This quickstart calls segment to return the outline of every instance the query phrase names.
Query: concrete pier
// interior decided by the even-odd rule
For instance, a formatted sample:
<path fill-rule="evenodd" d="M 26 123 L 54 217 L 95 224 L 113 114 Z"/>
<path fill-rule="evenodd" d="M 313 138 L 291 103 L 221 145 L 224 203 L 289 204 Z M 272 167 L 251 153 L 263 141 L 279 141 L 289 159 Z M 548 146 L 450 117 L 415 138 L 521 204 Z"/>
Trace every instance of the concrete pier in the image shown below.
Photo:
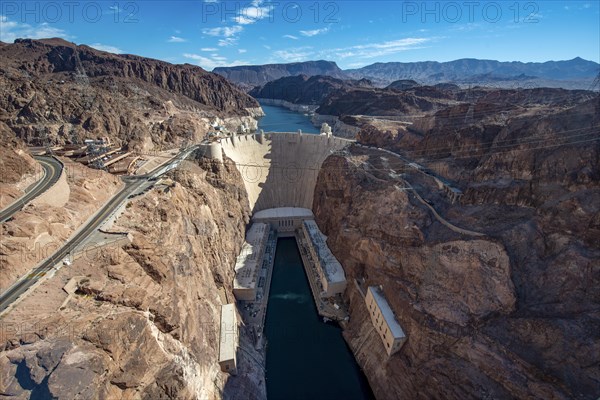
<path fill-rule="evenodd" d="M 264 249 L 264 253 L 261 258 L 260 268 L 257 272 L 258 279 L 255 298 L 251 300 L 238 300 L 240 313 L 246 326 L 250 327 L 254 338 L 255 347 L 260 348 L 262 344 L 262 336 L 267 310 L 273 267 L 277 242 L 277 233 L 271 229 Z"/>
<path fill-rule="evenodd" d="M 296 231 L 296 239 L 300 252 L 304 267 L 311 289 L 317 310 L 319 315 L 332 320 L 343 321 L 347 318 L 348 314 L 344 306 L 343 300 L 339 294 L 325 298 L 321 295 L 327 292 L 322 284 L 318 270 L 319 267 L 316 260 L 312 256 L 310 248 L 311 245 L 308 238 L 306 238 L 303 230 Z"/>

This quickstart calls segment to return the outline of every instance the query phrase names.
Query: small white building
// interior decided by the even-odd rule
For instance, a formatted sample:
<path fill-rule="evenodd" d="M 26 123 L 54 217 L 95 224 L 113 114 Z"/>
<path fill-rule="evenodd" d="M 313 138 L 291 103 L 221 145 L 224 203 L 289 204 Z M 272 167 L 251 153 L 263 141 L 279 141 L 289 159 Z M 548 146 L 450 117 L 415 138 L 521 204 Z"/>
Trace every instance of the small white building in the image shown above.
<path fill-rule="evenodd" d="M 243 246 L 241 251 L 237 258 L 235 268 L 235 275 L 233 288 L 233 292 L 237 300 L 256 301 L 256 296 L 259 272 L 261 267 L 265 249 L 268 240 L 269 232 L 269 225 L 262 223 L 254 223 L 248 231 L 246 235 L 246 241 Z"/>
<path fill-rule="evenodd" d="M 380 287 L 371 285 L 368 289 L 365 300 L 373 325 L 380 336 L 388 356 L 390 356 L 399 351 L 406 340 L 405 334 L 402 328 L 396 319 L 394 314 Z"/>
<path fill-rule="evenodd" d="M 344 270 L 339 262 L 331 252 L 326 243 L 326 236 L 322 234 L 314 220 L 305 220 L 303 223 L 304 234 L 309 242 L 309 250 L 316 265 L 318 274 L 324 291 L 321 297 L 330 297 L 339 293 L 343 293 L 346 287 L 346 282 Z"/>
<path fill-rule="evenodd" d="M 237 373 L 237 360 L 236 356 L 239 337 L 238 333 L 237 316 L 235 304 L 226 304 L 221 307 L 220 337 L 219 356 L 219 364 L 223 372 L 227 372 L 234 375 Z"/>

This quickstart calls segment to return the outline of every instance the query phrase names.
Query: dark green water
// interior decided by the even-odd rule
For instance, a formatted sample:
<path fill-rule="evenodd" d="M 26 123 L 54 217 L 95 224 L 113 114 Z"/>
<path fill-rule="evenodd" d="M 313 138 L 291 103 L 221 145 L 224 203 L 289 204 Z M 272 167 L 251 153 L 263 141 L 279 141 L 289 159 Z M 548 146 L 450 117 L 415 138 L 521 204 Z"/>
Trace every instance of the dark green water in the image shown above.
<path fill-rule="evenodd" d="M 266 132 L 295 132 L 299 129 L 301 129 L 303 133 L 319 133 L 318 129 L 311 124 L 310 117 L 304 115 L 300 113 L 293 112 L 281 107 L 261 105 L 266 115 L 258 120 L 258 129 L 262 129 Z"/>
<path fill-rule="evenodd" d="M 372 399 L 373 395 L 365 378 L 354 359 L 341 334 L 341 329 L 335 325 L 324 323 L 317 313 L 303 267 L 301 257 L 294 238 L 283 238 L 278 240 L 273 272 L 266 323 L 266 335 L 268 342 L 266 358 L 267 395 L 269 400 L 290 400 L 294 399 L 319 400 L 333 400 Z"/>

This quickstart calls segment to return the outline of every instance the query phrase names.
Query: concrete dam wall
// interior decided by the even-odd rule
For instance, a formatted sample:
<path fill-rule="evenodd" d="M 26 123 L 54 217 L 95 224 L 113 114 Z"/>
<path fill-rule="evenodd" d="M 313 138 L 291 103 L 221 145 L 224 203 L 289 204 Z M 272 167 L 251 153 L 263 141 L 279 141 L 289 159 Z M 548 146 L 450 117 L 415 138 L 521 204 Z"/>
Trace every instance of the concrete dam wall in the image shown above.
<path fill-rule="evenodd" d="M 295 207 L 312 209 L 314 191 L 318 174 L 322 164 L 328 156 L 352 143 L 350 140 L 324 135 L 289 133 L 278 133 L 238 135 L 221 140 L 220 146 L 225 156 L 233 160 L 241 174 L 249 197 L 250 207 L 253 213 L 266 209 L 284 207 Z M 209 145 L 211 158 L 218 158 L 218 144 L 214 143 Z"/>

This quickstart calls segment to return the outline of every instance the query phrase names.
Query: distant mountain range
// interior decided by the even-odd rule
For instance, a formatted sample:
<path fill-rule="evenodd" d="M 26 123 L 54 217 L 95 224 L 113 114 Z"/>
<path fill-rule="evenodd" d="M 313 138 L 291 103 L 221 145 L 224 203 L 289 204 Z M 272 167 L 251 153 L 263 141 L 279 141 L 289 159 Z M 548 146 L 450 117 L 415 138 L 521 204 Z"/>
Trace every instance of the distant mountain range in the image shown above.
<path fill-rule="evenodd" d="M 317 61 L 300 62 L 285 64 L 274 64 L 226 67 L 219 67 L 214 69 L 213 72 L 223 76 L 229 80 L 242 86 L 248 88 L 263 85 L 268 82 L 284 77 L 302 75 L 310 76 L 319 75 L 324 75 L 347 80 L 348 76 L 334 62 L 319 60 Z"/>
<path fill-rule="evenodd" d="M 341 70 L 335 62 L 321 60 L 286 64 L 277 64 L 215 68 L 213 72 L 217 73 L 238 84 L 247 88 L 258 86 L 282 77 L 300 75 L 326 75 L 341 79 L 369 79 L 379 86 L 386 86 L 397 80 L 414 80 L 421 84 L 433 84 L 449 82 L 464 84 L 495 84 L 501 87 L 510 87 L 519 83 L 531 86 L 544 86 L 587 89 L 600 72 L 600 64 L 577 57 L 571 60 L 559 61 L 550 61 L 541 63 L 503 62 L 493 60 L 463 59 L 447 62 L 426 61 L 422 62 L 399 62 L 377 63 L 357 69 Z"/>
<path fill-rule="evenodd" d="M 493 77 L 514 77 L 523 76 L 557 80 L 566 80 L 588 78 L 593 78 L 600 72 L 600 64 L 585 60 L 578 57 L 571 60 L 561 61 L 550 61 L 542 63 L 502 62 L 493 60 L 463 59 L 447 62 L 415 62 L 405 63 L 399 62 L 377 63 L 357 69 L 343 71 L 349 75 L 355 77 L 369 77 L 382 80 L 389 79 L 393 80 L 406 79 L 420 80 L 428 83 L 446 81 L 461 81 L 477 75 L 489 75 Z"/>

